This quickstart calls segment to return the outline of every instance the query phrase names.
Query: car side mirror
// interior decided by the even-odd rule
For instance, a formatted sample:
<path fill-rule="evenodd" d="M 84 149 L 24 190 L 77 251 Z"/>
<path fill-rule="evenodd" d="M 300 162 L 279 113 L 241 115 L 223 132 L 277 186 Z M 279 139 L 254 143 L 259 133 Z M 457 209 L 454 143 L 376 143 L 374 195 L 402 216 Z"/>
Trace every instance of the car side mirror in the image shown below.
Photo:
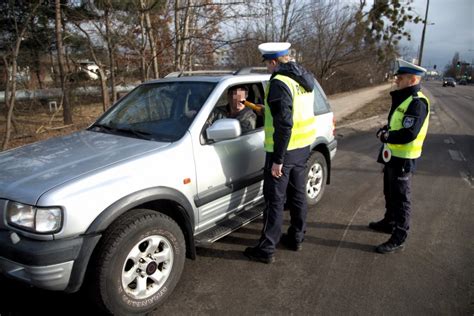
<path fill-rule="evenodd" d="M 209 140 L 217 141 L 230 139 L 238 137 L 241 135 L 241 129 L 239 121 L 236 119 L 229 119 L 220 119 L 216 121 L 206 130 L 207 136 Z"/>

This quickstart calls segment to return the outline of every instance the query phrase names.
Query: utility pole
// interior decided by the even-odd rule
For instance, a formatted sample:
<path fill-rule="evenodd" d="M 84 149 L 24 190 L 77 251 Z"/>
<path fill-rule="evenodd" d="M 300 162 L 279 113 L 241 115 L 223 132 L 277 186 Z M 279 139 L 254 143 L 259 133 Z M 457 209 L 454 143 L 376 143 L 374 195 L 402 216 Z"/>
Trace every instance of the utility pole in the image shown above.
<path fill-rule="evenodd" d="M 429 5 L 429 0 L 427 0 L 426 10 L 425 17 L 423 24 L 424 24 L 422 34 L 421 45 L 419 53 L 418 64 L 420 67 L 422 62 L 423 49 L 424 45 L 425 33 L 427 24 Z"/>

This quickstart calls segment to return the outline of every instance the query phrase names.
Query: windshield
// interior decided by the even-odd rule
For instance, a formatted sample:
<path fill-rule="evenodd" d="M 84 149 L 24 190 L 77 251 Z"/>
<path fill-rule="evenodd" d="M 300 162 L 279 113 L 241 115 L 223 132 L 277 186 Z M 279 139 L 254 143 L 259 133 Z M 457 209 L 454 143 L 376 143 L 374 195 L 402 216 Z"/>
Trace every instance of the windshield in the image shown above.
<path fill-rule="evenodd" d="M 107 113 L 92 126 L 91 130 L 100 132 L 113 133 L 133 137 L 159 141 L 175 141 L 181 138 L 204 103 L 216 84 L 205 82 L 165 82 L 161 83 L 146 84 L 138 87 L 120 101 Z"/>

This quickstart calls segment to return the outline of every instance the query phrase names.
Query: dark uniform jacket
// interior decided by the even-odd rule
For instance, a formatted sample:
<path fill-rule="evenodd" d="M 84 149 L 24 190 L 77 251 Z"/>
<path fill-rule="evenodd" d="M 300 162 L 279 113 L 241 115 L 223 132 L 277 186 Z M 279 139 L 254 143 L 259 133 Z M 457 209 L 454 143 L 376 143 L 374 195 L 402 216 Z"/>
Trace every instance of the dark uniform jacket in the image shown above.
<path fill-rule="evenodd" d="M 284 162 L 288 144 L 290 139 L 293 125 L 292 114 L 293 105 L 291 92 L 284 82 L 278 80 L 271 80 L 267 100 L 273 118 L 274 132 L 273 137 L 274 141 L 274 145 L 272 157 L 273 163 L 280 164 Z M 285 64 L 280 64 L 279 68 L 272 74 L 271 79 L 278 74 L 289 77 L 297 82 L 308 92 L 313 91 L 315 83 L 313 75 L 300 65 L 294 62 L 289 62 Z"/>
<path fill-rule="evenodd" d="M 410 96 L 414 96 L 404 115 L 403 125 L 405 127 L 396 131 L 390 131 L 386 142 L 393 144 L 404 144 L 409 143 L 415 139 L 420 131 L 428 113 L 428 106 L 423 99 L 417 98 L 417 93 L 420 89 L 420 84 L 402 89 L 390 92 L 392 99 L 392 105 L 388 117 L 388 122 L 390 122 L 391 116 L 398 106 Z M 400 168 L 405 172 L 410 172 L 414 171 L 416 163 L 416 159 L 406 159 L 392 156 L 389 162 L 385 163 L 382 158 L 382 148 L 377 159 L 378 163 L 389 164 L 396 168 Z M 388 125 L 384 127 L 388 130 Z"/>

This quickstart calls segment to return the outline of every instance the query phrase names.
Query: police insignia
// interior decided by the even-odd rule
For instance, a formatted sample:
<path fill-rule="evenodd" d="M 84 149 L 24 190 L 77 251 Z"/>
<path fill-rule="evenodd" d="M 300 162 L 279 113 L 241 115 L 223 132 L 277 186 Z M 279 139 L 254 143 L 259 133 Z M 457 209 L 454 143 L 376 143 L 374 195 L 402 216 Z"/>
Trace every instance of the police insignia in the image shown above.
<path fill-rule="evenodd" d="M 403 123 L 403 127 L 405 128 L 409 128 L 413 126 L 415 121 L 415 118 L 414 117 L 410 117 L 408 116 L 404 118 Z"/>

